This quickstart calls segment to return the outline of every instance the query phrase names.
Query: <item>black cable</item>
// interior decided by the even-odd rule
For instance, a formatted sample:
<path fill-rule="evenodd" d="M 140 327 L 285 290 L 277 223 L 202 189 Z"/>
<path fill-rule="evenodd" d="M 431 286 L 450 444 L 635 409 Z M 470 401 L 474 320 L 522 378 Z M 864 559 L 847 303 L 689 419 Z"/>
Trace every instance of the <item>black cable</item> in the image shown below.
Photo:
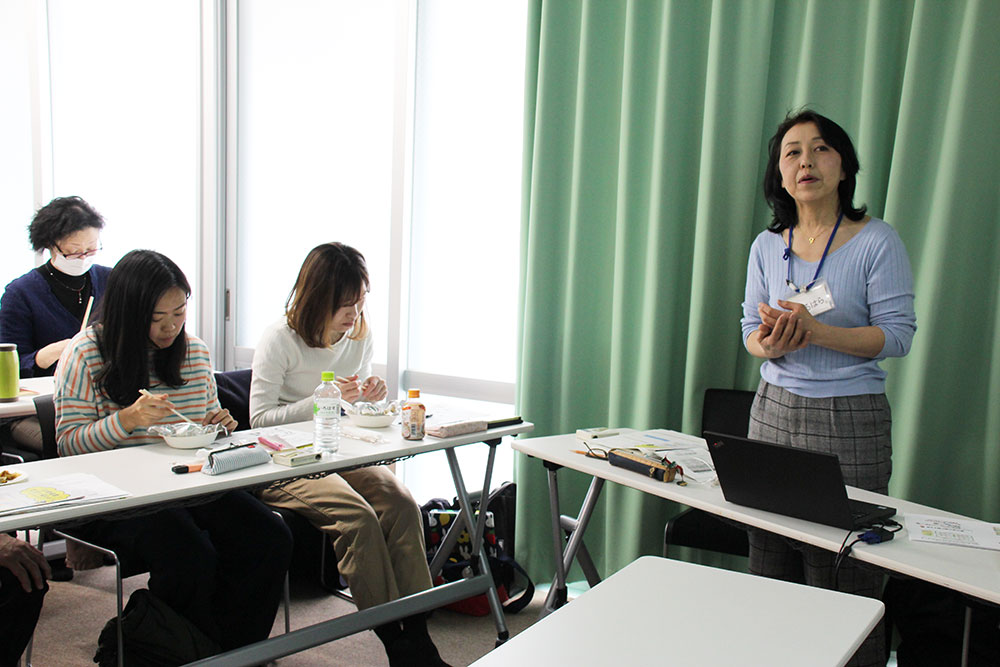
<path fill-rule="evenodd" d="M 846 554 L 849 553 L 854 544 L 856 544 L 858 540 L 853 541 L 849 546 L 845 546 L 854 531 L 849 530 L 847 532 L 836 557 L 834 569 L 834 581 L 833 586 L 834 590 L 838 590 L 838 574 L 841 563 Z"/>

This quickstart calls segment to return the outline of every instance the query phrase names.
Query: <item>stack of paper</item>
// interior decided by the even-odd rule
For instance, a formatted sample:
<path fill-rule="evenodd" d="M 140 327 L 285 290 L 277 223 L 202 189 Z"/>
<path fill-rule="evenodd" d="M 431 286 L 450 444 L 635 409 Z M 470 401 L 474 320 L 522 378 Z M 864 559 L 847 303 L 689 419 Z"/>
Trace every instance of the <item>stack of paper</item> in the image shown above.
<path fill-rule="evenodd" d="M 44 510 L 69 505 L 80 505 L 126 497 L 131 494 L 103 481 L 94 475 L 85 473 L 74 473 L 36 481 L 27 479 L 25 482 L 0 488 L 0 516 Z"/>

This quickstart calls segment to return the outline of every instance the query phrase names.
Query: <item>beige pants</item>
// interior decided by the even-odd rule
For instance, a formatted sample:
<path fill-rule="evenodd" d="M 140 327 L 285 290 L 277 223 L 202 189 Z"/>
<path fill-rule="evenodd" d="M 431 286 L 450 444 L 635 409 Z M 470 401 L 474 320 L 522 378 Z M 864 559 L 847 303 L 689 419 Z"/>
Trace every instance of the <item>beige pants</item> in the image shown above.
<path fill-rule="evenodd" d="M 40 456 L 43 451 L 43 441 L 40 424 L 37 417 L 27 417 L 11 423 L 11 435 L 17 445 L 25 449 L 35 452 Z"/>
<path fill-rule="evenodd" d="M 267 489 L 261 493 L 261 499 L 270 506 L 290 509 L 300 514 L 331 537 L 338 560 L 338 569 L 347 581 L 358 608 L 363 609 L 431 588 L 431 580 L 425 553 L 422 522 L 419 509 L 406 487 L 384 466 L 374 466 L 321 478 L 295 480 L 279 488 Z"/>

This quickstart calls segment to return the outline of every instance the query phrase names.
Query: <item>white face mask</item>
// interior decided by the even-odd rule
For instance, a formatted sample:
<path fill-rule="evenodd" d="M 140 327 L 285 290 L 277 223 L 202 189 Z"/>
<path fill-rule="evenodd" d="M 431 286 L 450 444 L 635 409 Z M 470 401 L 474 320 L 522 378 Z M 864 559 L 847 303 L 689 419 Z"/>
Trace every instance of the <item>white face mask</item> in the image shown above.
<path fill-rule="evenodd" d="M 93 258 L 91 257 L 76 259 L 69 259 L 63 256 L 59 251 L 51 253 L 51 262 L 54 268 L 65 274 L 72 276 L 80 276 L 89 271 L 93 264 Z"/>

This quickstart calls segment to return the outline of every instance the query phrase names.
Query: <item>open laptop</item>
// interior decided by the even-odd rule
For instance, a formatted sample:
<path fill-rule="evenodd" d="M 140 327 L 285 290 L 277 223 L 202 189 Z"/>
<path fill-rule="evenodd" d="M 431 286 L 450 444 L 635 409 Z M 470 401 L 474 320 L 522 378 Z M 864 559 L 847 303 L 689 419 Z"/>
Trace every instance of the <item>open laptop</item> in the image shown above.
<path fill-rule="evenodd" d="M 733 503 L 849 530 L 859 530 L 887 520 L 896 513 L 895 508 L 849 499 L 837 456 L 751 440 L 746 438 L 706 431 L 704 434 L 725 499 Z"/>

